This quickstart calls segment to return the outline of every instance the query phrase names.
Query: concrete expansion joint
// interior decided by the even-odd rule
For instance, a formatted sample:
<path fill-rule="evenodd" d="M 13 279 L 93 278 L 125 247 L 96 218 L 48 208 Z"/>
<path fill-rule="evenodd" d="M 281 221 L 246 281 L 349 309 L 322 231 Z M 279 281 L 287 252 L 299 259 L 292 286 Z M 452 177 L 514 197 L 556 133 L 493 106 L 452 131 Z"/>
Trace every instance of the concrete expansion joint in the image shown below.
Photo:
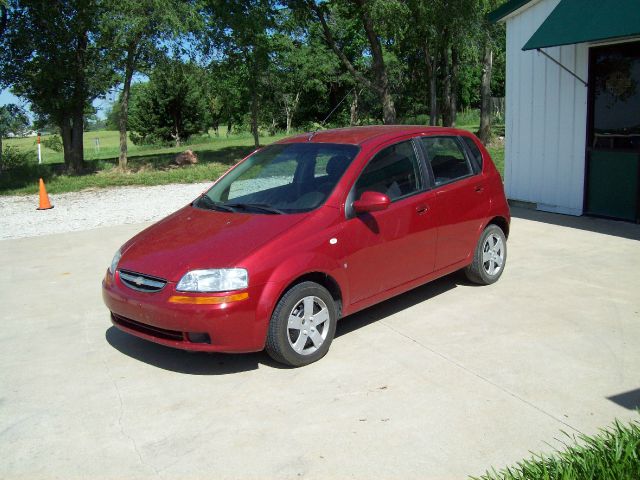
<path fill-rule="evenodd" d="M 149 464 L 145 462 L 136 442 L 134 438 L 127 433 L 123 423 L 124 409 L 124 404 L 120 390 L 116 380 L 114 378 L 107 362 L 103 354 L 103 361 L 108 375 L 114 387 L 119 403 L 118 425 L 122 436 L 128 439 L 136 454 L 140 463 L 143 467 L 150 468 L 154 473 L 156 478 L 162 478 L 159 472 L 153 464 Z"/>
<path fill-rule="evenodd" d="M 580 434 L 585 434 L 577 428 L 562 419 L 529 401 L 523 398 L 517 394 L 474 371 L 444 354 L 422 343 L 416 339 L 402 332 L 382 320 L 380 323 L 395 333 L 414 343 L 423 349 L 439 357 L 458 368 L 510 396 L 525 405 L 537 411 L 563 425 Z"/>

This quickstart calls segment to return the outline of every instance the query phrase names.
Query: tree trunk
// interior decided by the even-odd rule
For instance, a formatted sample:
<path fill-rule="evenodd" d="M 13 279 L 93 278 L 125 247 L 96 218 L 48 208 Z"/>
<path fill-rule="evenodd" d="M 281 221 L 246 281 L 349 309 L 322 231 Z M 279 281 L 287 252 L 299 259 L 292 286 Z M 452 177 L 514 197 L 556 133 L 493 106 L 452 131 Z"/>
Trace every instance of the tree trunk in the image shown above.
<path fill-rule="evenodd" d="M 491 131 L 491 114 L 490 110 L 491 82 L 493 55 L 492 49 L 488 39 L 485 39 L 483 63 L 481 81 L 481 100 L 480 123 L 478 134 L 479 139 L 486 145 L 490 141 Z"/>
<path fill-rule="evenodd" d="M 437 92 L 437 74 L 436 61 L 435 57 L 431 56 L 428 46 L 426 44 L 424 50 L 427 74 L 429 81 L 429 95 L 430 117 L 429 126 L 437 126 L 438 122 Z"/>
<path fill-rule="evenodd" d="M 350 113 L 350 126 L 354 126 L 357 125 L 358 121 L 358 106 L 359 92 L 357 92 L 358 91 L 354 89 L 354 96 L 351 104 Z"/>
<path fill-rule="evenodd" d="M 286 121 L 286 134 L 289 135 L 291 130 L 293 112 L 292 111 L 291 98 L 290 100 L 289 94 L 284 94 L 283 99 L 285 111 Z"/>
<path fill-rule="evenodd" d="M 451 75 L 450 52 L 448 42 L 445 42 L 441 53 L 442 59 L 442 71 L 443 75 L 442 88 L 442 124 L 446 127 L 450 127 L 452 123 L 451 102 Z"/>
<path fill-rule="evenodd" d="M 375 82 L 370 81 L 357 71 L 341 49 L 339 48 L 327 23 L 321 6 L 316 3 L 315 0 L 307 0 L 307 5 L 311 11 L 315 13 L 321 24 L 325 39 L 329 45 L 348 71 L 352 74 L 355 80 L 366 88 L 373 89 L 378 95 L 382 107 L 383 115 L 383 120 L 385 124 L 394 124 L 396 121 L 396 113 L 394 103 L 390 92 L 388 78 L 384 62 L 382 48 L 379 37 L 374 28 L 374 24 L 372 20 L 369 16 L 366 9 L 365 0 L 354 0 L 359 7 L 361 20 L 370 45 L 372 61 L 372 66 L 375 78 Z"/>
<path fill-rule="evenodd" d="M 383 121 L 385 125 L 392 125 L 396 123 L 396 112 L 393 100 L 391 95 L 389 91 L 388 84 L 386 80 L 386 72 L 385 75 L 385 86 L 383 90 L 380 95 L 382 103 L 383 109 Z"/>
<path fill-rule="evenodd" d="M 451 51 L 451 70 L 450 103 L 449 109 L 450 115 L 450 126 L 455 128 L 457 112 L 458 83 L 460 59 L 459 52 L 456 46 L 452 44 Z"/>
<path fill-rule="evenodd" d="M 119 130 L 120 143 L 119 166 L 120 170 L 126 170 L 128 160 L 127 156 L 128 152 L 127 140 L 128 120 L 128 108 L 131 82 L 134 71 L 136 50 L 136 44 L 131 44 L 127 51 L 127 56 L 125 68 L 125 74 L 123 90 L 120 107 Z"/>
<path fill-rule="evenodd" d="M 226 137 L 227 137 L 232 134 L 231 133 L 233 124 L 231 119 L 229 118 L 227 122 L 227 128 Z"/>
<path fill-rule="evenodd" d="M 396 124 L 396 113 L 394 103 L 390 91 L 388 77 L 384 61 L 382 48 L 379 37 L 375 31 L 373 22 L 367 12 L 364 0 L 356 0 L 360 7 L 360 13 L 364 29 L 370 44 L 373 62 L 372 66 L 374 71 L 376 88 L 382 105 L 384 124 Z"/>
<path fill-rule="evenodd" d="M 259 148 L 259 141 L 258 118 L 258 94 L 256 90 L 257 87 L 254 80 L 252 85 L 251 92 L 251 132 L 254 138 L 254 144 L 255 148 Z"/>
<path fill-rule="evenodd" d="M 64 160 L 66 170 L 70 170 L 72 162 L 71 158 L 72 144 L 71 140 L 72 138 L 72 132 L 70 120 L 69 118 L 64 118 L 59 126 L 62 139 Z"/>
<path fill-rule="evenodd" d="M 286 119 L 286 134 L 289 135 L 292 128 L 292 123 L 293 117 L 297 109 L 299 103 L 301 92 L 297 92 L 295 97 L 291 98 L 290 94 L 284 94 L 284 99 Z"/>
<path fill-rule="evenodd" d="M 78 108 L 73 115 L 71 131 L 71 163 L 70 167 L 72 172 L 77 173 L 81 173 L 84 167 L 83 152 L 84 110 L 83 108 Z"/>
<path fill-rule="evenodd" d="M 289 135 L 291 131 L 292 121 L 292 114 L 291 109 L 287 108 L 286 111 L 286 134 Z"/>
<path fill-rule="evenodd" d="M 180 147 L 181 145 L 181 140 L 179 124 L 179 120 L 177 116 L 174 116 L 174 122 L 173 131 L 171 135 L 175 142 L 175 147 Z"/>

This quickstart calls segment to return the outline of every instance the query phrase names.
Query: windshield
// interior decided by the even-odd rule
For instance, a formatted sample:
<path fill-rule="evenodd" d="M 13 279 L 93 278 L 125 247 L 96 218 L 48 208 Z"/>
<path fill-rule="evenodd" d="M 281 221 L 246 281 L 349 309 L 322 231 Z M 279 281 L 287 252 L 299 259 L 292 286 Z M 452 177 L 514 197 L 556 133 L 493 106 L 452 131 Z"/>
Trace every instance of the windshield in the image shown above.
<path fill-rule="evenodd" d="M 311 210 L 321 205 L 329 195 L 357 153 L 359 148 L 353 145 L 318 143 L 291 143 L 267 146 L 253 155 L 236 167 L 197 200 L 193 204 L 200 208 L 225 211 L 270 214 L 297 213 Z"/>

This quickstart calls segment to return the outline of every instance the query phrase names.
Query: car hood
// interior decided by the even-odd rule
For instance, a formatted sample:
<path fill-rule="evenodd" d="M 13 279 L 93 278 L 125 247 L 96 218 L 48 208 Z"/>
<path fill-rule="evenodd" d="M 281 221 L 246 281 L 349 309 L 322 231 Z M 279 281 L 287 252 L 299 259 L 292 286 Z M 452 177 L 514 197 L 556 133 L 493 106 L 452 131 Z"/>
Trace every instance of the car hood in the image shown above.
<path fill-rule="evenodd" d="M 155 276 L 176 282 L 189 270 L 212 268 L 229 268 L 240 266 L 243 259 L 305 218 L 306 214 L 281 215 L 230 213 L 199 209 L 191 206 L 187 206 L 141 232 L 126 243 L 122 249 L 123 254 L 117 268 Z"/>

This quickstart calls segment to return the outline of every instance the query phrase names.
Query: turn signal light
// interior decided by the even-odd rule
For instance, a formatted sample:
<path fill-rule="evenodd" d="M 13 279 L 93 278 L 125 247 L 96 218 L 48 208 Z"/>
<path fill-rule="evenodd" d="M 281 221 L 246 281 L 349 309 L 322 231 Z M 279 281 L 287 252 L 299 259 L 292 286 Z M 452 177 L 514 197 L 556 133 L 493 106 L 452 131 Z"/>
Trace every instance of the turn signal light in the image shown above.
<path fill-rule="evenodd" d="M 224 296 L 209 296 L 205 297 L 197 296 L 171 296 L 168 301 L 171 303 L 182 304 L 208 305 L 230 303 L 247 299 L 250 295 L 246 292 Z"/>

